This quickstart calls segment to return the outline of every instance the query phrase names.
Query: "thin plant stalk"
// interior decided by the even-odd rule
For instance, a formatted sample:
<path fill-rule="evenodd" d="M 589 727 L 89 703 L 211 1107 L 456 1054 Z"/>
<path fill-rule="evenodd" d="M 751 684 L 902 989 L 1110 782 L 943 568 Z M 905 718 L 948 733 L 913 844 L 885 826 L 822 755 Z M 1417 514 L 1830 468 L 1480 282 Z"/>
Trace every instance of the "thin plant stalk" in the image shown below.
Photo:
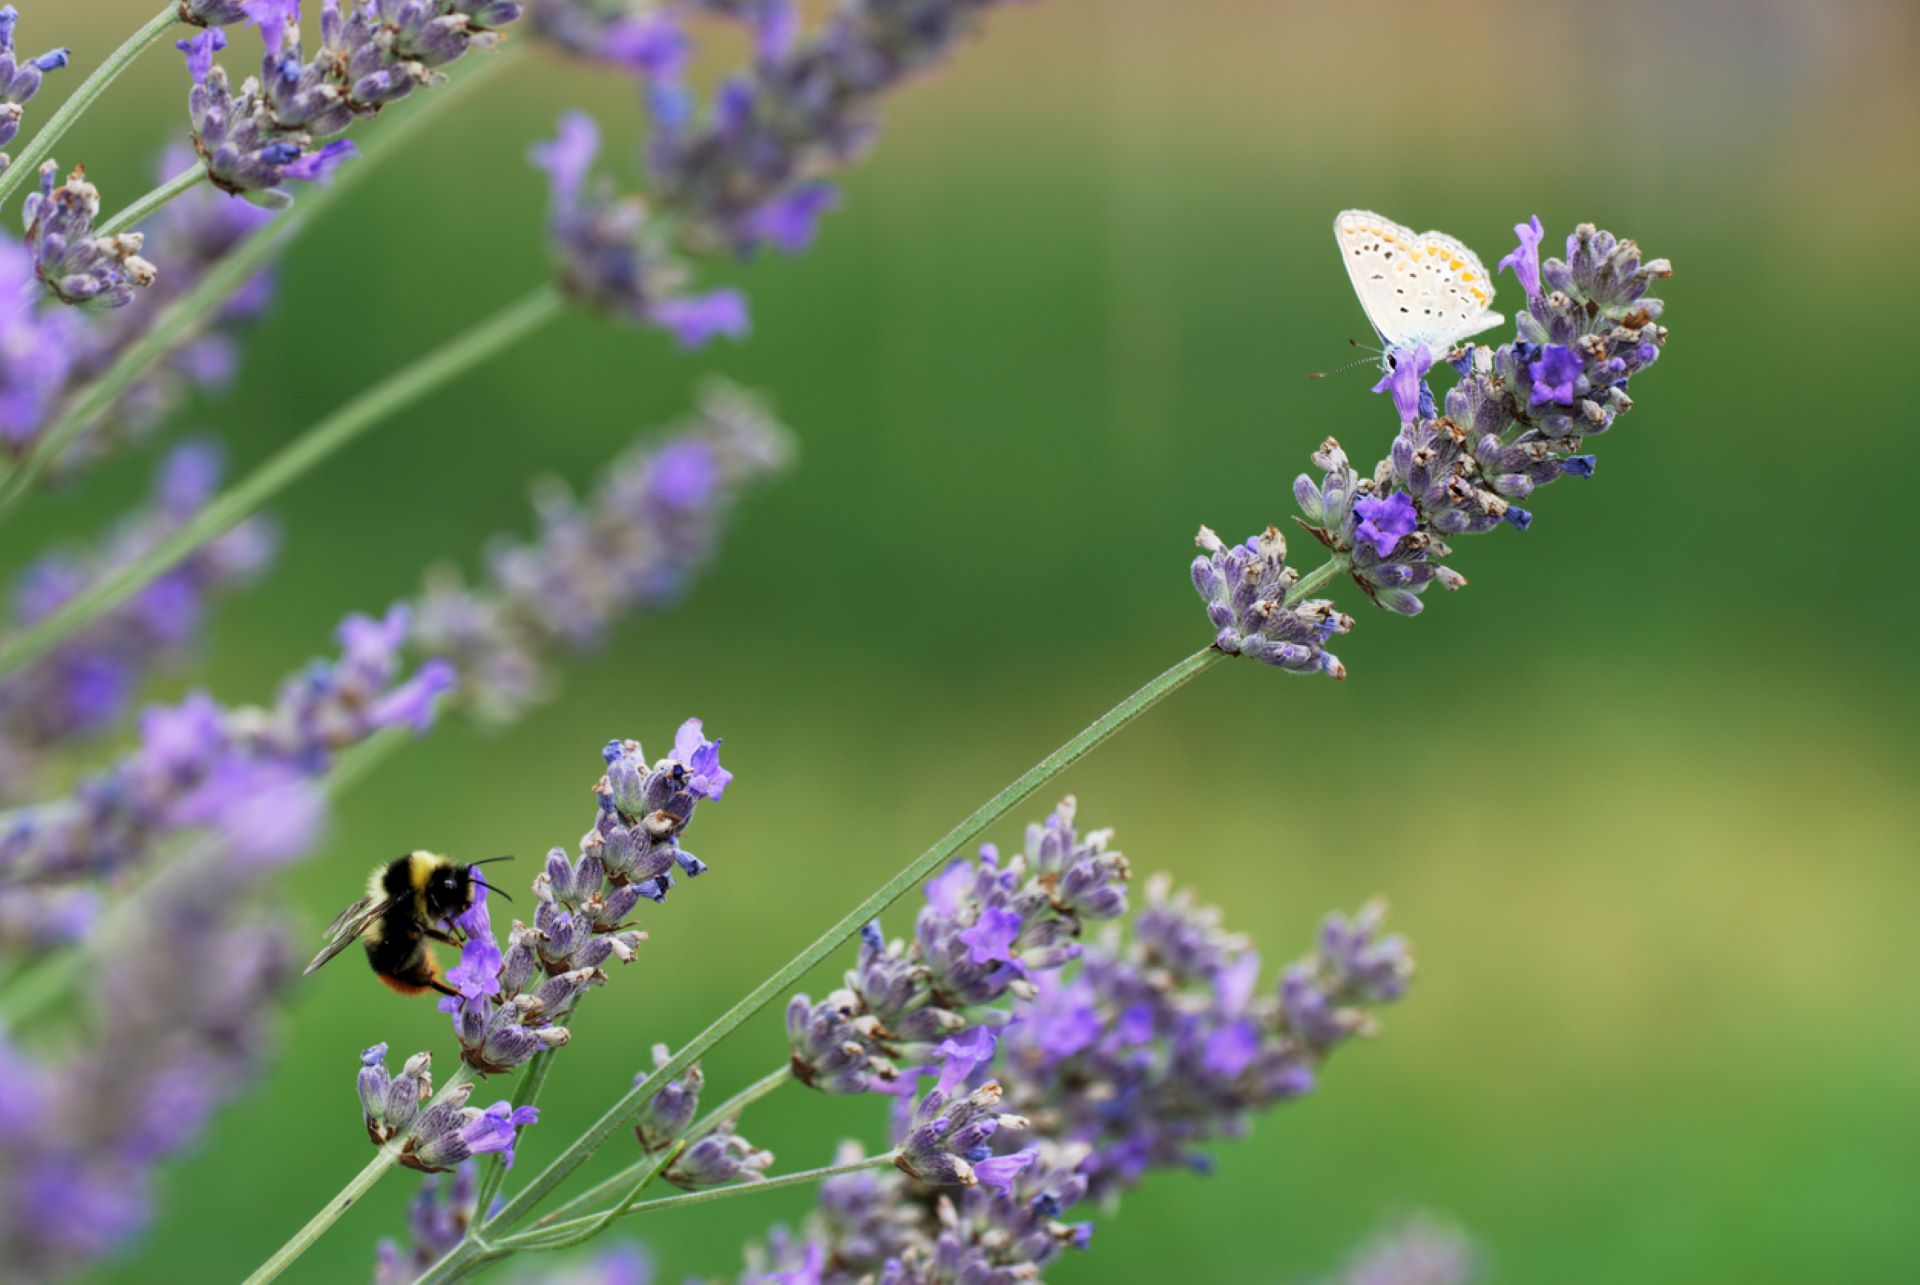
<path fill-rule="evenodd" d="M 738 1116 L 748 1106 L 793 1080 L 790 1066 L 782 1066 L 748 1086 L 708 1113 L 687 1131 L 684 1140 L 688 1145 L 695 1143 L 725 1122 Z M 658 1157 L 649 1156 L 638 1161 L 544 1215 L 535 1225 L 536 1229 L 557 1223 L 579 1210 L 590 1207 L 609 1197 L 624 1186 L 637 1180 L 642 1174 L 659 1167 Z"/>
<path fill-rule="evenodd" d="M 375 133 L 370 146 L 321 186 L 304 192 L 296 206 L 249 237 L 161 315 L 109 368 L 76 392 L 23 459 L 9 471 L 0 464 L 0 517 L 13 507 L 82 433 L 92 426 L 135 381 L 197 333 L 227 300 L 322 214 L 353 191 L 373 169 L 376 158 L 389 154 L 519 57 L 519 46 L 487 55 L 472 71 L 457 72 L 422 103 Z M 144 212 L 148 216 L 163 202 L 152 202 Z"/>
<path fill-rule="evenodd" d="M 634 1203 L 624 1200 L 595 1216 L 580 1218 L 494 1242 L 489 1249 L 492 1254 L 562 1248 L 577 1244 L 604 1229 L 614 1218 L 669 1210 L 812 1183 L 894 1163 L 901 1153 L 896 1149 L 857 1160 L 753 1181 Z M 442 1272 L 444 1261 L 417 1279 L 414 1285 L 435 1285 L 455 1278 Z"/>
<path fill-rule="evenodd" d="M 177 0 L 168 0 L 161 10 L 138 29 L 84 80 L 20 150 L 7 170 L 0 174 L 0 204 L 4 204 L 27 177 L 36 173 L 40 164 L 83 113 L 145 50 L 165 36 L 180 21 Z"/>
<path fill-rule="evenodd" d="M 514 1243 L 494 1246 L 495 1254 L 502 1254 L 522 1250 L 538 1252 L 562 1249 L 584 1243 L 600 1233 L 617 1217 L 635 1210 L 640 1195 L 653 1180 L 672 1165 L 689 1145 L 683 1138 L 668 1148 L 650 1165 L 629 1182 L 620 1198 L 597 1214 L 546 1230 L 526 1233 L 527 1241 L 516 1238 Z"/>
<path fill-rule="evenodd" d="M 396 1137 L 380 1147 L 373 1159 L 344 1187 L 338 1192 L 288 1241 L 246 1279 L 245 1285 L 261 1285 L 275 1279 L 282 1273 L 390 1169 L 397 1164 L 410 1132 Z M 421 1115 L 472 1078 L 472 1070 L 463 1064 L 456 1069 L 427 1106 L 422 1108 Z"/>
<path fill-rule="evenodd" d="M 260 506 L 343 447 L 436 390 L 521 341 L 562 313 L 563 299 L 555 287 L 545 284 L 364 392 L 317 423 L 155 545 L 0 644 L 0 676 L 16 670 L 138 592 L 175 565 L 255 512 Z"/>
<path fill-rule="evenodd" d="M 205 165 L 196 162 L 113 215 L 94 230 L 98 236 L 112 236 L 131 229 L 173 199 L 208 179 Z"/>
<path fill-rule="evenodd" d="M 536 1054 L 518 1080 L 511 1098 L 511 1107 L 515 1110 L 535 1103 L 551 1070 L 555 1049 L 547 1048 Z M 475 1209 L 483 1211 L 489 1207 L 507 1175 L 504 1165 L 486 1166 L 477 1183 Z"/>

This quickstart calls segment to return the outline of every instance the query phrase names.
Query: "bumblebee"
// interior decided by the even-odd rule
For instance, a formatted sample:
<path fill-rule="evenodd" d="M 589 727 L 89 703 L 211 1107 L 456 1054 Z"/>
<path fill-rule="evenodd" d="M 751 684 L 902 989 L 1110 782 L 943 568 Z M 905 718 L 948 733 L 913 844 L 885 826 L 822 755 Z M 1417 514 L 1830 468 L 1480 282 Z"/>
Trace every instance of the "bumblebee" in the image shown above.
<path fill-rule="evenodd" d="M 401 994 L 418 994 L 431 989 L 450 996 L 458 993 L 441 979 L 438 962 L 426 943 L 430 940 L 459 946 L 463 940 L 451 930 L 451 920 L 471 907 L 476 886 L 499 892 L 473 871 L 473 867 L 512 858 L 502 857 L 462 864 L 442 855 L 418 849 L 372 871 L 366 894 L 341 913 L 326 931 L 326 944 L 304 971 L 310 975 L 358 940 L 362 941 L 371 967 L 382 982 Z"/>

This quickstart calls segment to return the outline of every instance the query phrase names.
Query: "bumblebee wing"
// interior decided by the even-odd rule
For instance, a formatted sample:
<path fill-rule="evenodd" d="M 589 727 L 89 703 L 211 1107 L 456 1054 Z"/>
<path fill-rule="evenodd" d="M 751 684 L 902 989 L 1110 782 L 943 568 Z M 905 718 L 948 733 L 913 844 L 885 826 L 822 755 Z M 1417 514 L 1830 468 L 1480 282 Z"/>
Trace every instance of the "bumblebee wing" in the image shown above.
<path fill-rule="evenodd" d="M 339 954 L 358 938 L 392 906 L 391 898 L 375 903 L 371 897 L 363 897 L 340 915 L 329 928 L 325 945 L 304 970 L 303 975 L 312 973 Z"/>

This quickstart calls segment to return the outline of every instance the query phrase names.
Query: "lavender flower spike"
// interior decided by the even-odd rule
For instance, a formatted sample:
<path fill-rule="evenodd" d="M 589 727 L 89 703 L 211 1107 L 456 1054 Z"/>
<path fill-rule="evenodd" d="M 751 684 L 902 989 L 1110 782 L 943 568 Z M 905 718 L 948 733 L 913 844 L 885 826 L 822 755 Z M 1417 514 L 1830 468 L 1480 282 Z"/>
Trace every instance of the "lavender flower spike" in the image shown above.
<path fill-rule="evenodd" d="M 1288 604 L 1287 600 L 1300 575 L 1286 564 L 1287 545 L 1276 527 L 1231 548 L 1204 526 L 1195 540 L 1204 553 L 1191 564 L 1193 583 L 1207 605 L 1209 619 L 1216 629 L 1214 646 L 1228 655 L 1245 655 L 1290 672 L 1345 678 L 1345 666 L 1324 646 L 1335 634 L 1348 632 L 1354 622 L 1324 599 Z M 1295 492 L 1311 489 L 1310 515 L 1342 525 L 1351 522 L 1351 489 L 1333 469 L 1324 490 L 1315 488 L 1303 477 Z M 1318 457 L 1344 468 L 1345 456 L 1330 438 Z"/>
<path fill-rule="evenodd" d="M 17 135 L 23 115 L 23 107 L 39 90 L 44 73 L 65 67 L 69 60 L 69 49 L 57 48 L 31 59 L 21 59 L 14 46 L 13 35 L 19 16 L 17 9 L 10 4 L 0 7 L 0 148 L 5 147 Z M 7 157 L 0 152 L 0 172 L 7 168 Z"/>
<path fill-rule="evenodd" d="M 1126 911 L 1126 857 L 1111 848 L 1112 831 L 1078 832 L 1075 801 L 1068 797 L 1045 821 L 1028 827 L 1024 850 L 1004 861 L 994 845 L 984 845 L 974 861 L 956 861 L 928 883 L 911 942 L 888 942 L 876 924 L 864 930 L 856 968 L 845 974 L 845 984 L 817 1003 L 804 993 L 791 999 L 787 1019 L 793 1074 L 804 1083 L 827 1093 L 854 1093 L 875 1089 L 908 1094 L 933 1063 L 951 1065 L 966 1039 L 987 1036 L 980 1025 L 1005 1019 L 987 1005 L 1032 993 L 1038 975 L 1060 968 L 1081 954 L 1078 938 L 1086 921 L 1113 919 Z"/>
<path fill-rule="evenodd" d="M 407 1222 L 409 1240 L 405 1248 L 390 1240 L 382 1240 L 377 1247 L 374 1285 L 409 1285 L 463 1239 L 477 1211 L 477 1162 L 468 1161 L 457 1168 L 450 1179 L 433 1173 L 421 1179 L 420 1190 L 409 1204 Z"/>
<path fill-rule="evenodd" d="M 459 993 L 443 1000 L 468 1065 L 486 1075 L 505 1071 L 571 1038 L 562 1023 L 586 990 L 609 981 L 602 965 L 631 963 L 645 937 L 628 919 L 643 898 L 661 902 L 674 881 L 674 868 L 694 874 L 706 867 L 677 844 L 702 798 L 695 785 L 712 777 L 691 777 L 685 765 L 670 758 L 648 768 L 638 741 L 613 741 L 601 751 L 607 769 L 594 788 L 598 811 L 574 861 L 556 847 L 532 882 L 535 912 L 532 925 L 514 921 L 504 953 L 495 943 L 486 888 L 454 922 L 465 936 L 460 962 L 446 976 Z M 698 720 L 689 720 L 693 738 L 698 741 Z M 682 748 L 689 743 L 683 726 Z"/>
<path fill-rule="evenodd" d="M 117 309 L 133 301 L 135 291 L 153 282 L 156 269 L 139 255 L 144 239 L 139 231 L 98 238 L 91 230 L 100 208 L 99 191 L 85 181 L 84 168 L 76 168 L 65 183 L 56 187 L 57 164 L 49 159 L 42 167 L 40 189 L 27 197 L 23 209 L 27 246 L 33 257 L 37 276 L 49 294 L 63 303 L 89 309 Z"/>
<path fill-rule="evenodd" d="M 579 303 L 669 331 L 683 348 L 697 349 L 716 336 L 743 337 L 748 327 L 744 298 L 733 290 L 720 290 L 698 295 L 687 292 L 690 271 L 672 255 L 667 239 L 638 198 L 618 198 L 606 182 L 586 183 L 599 146 L 598 132 L 589 118 L 576 113 L 562 119 L 556 139 L 533 148 L 531 160 L 550 175 L 552 195 L 549 236 L 562 289 Z"/>

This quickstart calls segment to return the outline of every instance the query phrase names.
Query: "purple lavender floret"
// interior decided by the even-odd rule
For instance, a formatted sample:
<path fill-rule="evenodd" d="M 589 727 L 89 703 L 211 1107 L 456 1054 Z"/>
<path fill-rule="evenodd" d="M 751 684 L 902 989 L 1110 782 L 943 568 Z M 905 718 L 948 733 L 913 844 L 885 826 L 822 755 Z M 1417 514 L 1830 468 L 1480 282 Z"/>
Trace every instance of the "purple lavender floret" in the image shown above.
<path fill-rule="evenodd" d="M 671 1147 L 692 1123 L 697 1112 L 704 1078 L 697 1062 L 669 1082 L 642 1105 L 636 1118 L 635 1135 L 643 1150 L 656 1153 Z M 666 1065 L 671 1055 L 666 1045 L 655 1044 L 651 1054 L 655 1069 Z M 647 1078 L 648 1072 L 637 1072 L 633 1080 L 636 1087 Z"/>
<path fill-rule="evenodd" d="M 475 1087 L 470 1083 L 460 1085 L 432 1105 L 431 1057 L 424 1052 L 407 1059 L 399 1076 L 389 1078 L 385 1063 L 387 1045 L 379 1044 L 363 1052 L 355 1083 L 369 1140 L 377 1147 L 400 1141 L 399 1163 L 429 1173 L 454 1169 L 472 1156 L 499 1154 L 505 1167 L 512 1167 L 519 1130 L 538 1120 L 538 1110 L 501 1101 L 483 1109 L 466 1105 Z"/>
<path fill-rule="evenodd" d="M 1029 826 L 1023 851 L 1004 861 L 994 845 L 984 845 L 975 861 L 957 860 L 929 882 L 911 942 L 886 941 L 876 925 L 863 932 L 856 967 L 845 974 L 844 985 L 817 1002 L 802 993 L 790 1001 L 787 1022 L 793 1072 L 801 1081 L 825 1092 L 911 1091 L 921 1074 L 953 1052 L 953 1038 L 977 1023 L 999 1020 L 987 1005 L 1032 992 L 1035 976 L 1059 968 L 1080 953 L 1079 935 L 1084 922 L 1111 919 L 1125 913 L 1128 866 L 1122 853 L 1111 849 L 1112 831 L 1079 832 L 1075 827 L 1076 802 L 1069 797 L 1043 822 Z"/>
<path fill-rule="evenodd" d="M 1324 646 L 1335 635 L 1350 630 L 1353 621 L 1324 599 L 1289 602 L 1300 574 L 1286 565 L 1286 540 L 1274 526 L 1238 545 L 1226 546 L 1211 529 L 1202 526 L 1195 542 L 1204 551 L 1191 565 L 1193 584 L 1207 605 L 1208 617 L 1216 630 L 1214 646 L 1227 655 L 1244 655 L 1290 672 L 1306 674 L 1324 673 L 1337 680 L 1345 677 L 1345 666 Z M 1316 457 L 1331 466 L 1325 488 L 1313 489 L 1310 502 L 1301 488 L 1313 488 L 1304 476 L 1295 488 L 1310 516 L 1350 530 L 1352 524 L 1350 477 L 1337 444 L 1330 439 Z"/>
<path fill-rule="evenodd" d="M 260 72 L 234 90 L 225 69 L 212 63 L 212 55 L 225 45 L 224 33 L 210 30 L 182 43 L 194 82 L 189 101 L 195 146 L 215 187 L 273 207 L 291 201 L 285 180 L 317 181 L 352 153 L 352 144 L 338 136 L 387 105 L 444 80 L 440 70 L 476 48 L 490 48 L 498 39 L 496 29 L 517 20 L 523 7 L 515 0 L 368 0 L 344 6 L 331 0 L 322 8 L 320 49 L 309 60 L 302 45 L 299 0 L 254 0 L 245 13 L 258 26 L 264 49 Z"/>
<path fill-rule="evenodd" d="M 1532 215 L 1527 223 L 1516 224 L 1514 229 L 1518 239 L 1517 247 L 1497 263 L 1496 270 L 1511 269 L 1530 303 L 1541 297 L 1541 278 L 1539 262 L 1539 250 L 1544 234 L 1538 215 Z"/>
<path fill-rule="evenodd" d="M 548 231 L 562 288 L 578 303 L 668 331 L 684 349 L 697 349 L 716 336 L 743 337 L 749 328 L 744 297 L 726 288 L 696 295 L 687 290 L 691 272 L 673 256 L 669 240 L 638 198 L 618 196 L 604 179 L 587 182 L 599 145 L 598 131 L 589 117 L 575 112 L 562 119 L 557 137 L 534 148 L 531 160 L 550 175 L 552 197 Z"/>
<path fill-rule="evenodd" d="M 272 524 L 254 517 L 209 542 L 151 584 L 30 665 L 0 679 L 0 763 L 7 769 L 0 783 L 0 800 L 20 797 L 35 783 L 34 761 L 50 751 L 89 738 L 119 724 L 147 675 L 179 661 L 194 649 L 206 610 L 214 598 L 254 583 L 272 560 L 277 540 Z M 31 624 L 143 552 L 196 515 L 215 492 L 222 470 L 221 451 L 208 441 L 179 446 L 159 465 L 148 504 L 123 518 L 96 549 L 57 550 L 28 567 L 16 581 L 12 598 L 14 628 Z"/>
<path fill-rule="evenodd" d="M 57 48 L 33 58 L 21 59 L 14 46 L 14 31 L 19 18 L 17 8 L 9 4 L 0 7 L 0 148 L 5 147 L 18 133 L 25 105 L 40 89 L 43 74 L 67 66 L 69 59 L 69 49 Z M 6 168 L 7 157 L 0 152 L 0 172 Z"/>
<path fill-rule="evenodd" d="M 649 768 L 638 741 L 611 741 L 601 753 L 606 772 L 595 785 L 596 815 L 573 860 L 556 847 L 531 883 L 536 909 L 531 926 L 514 920 L 504 953 L 494 940 L 487 888 L 479 887 L 472 905 L 453 922 L 464 938 L 460 961 L 445 978 L 459 993 L 443 999 L 467 1064 L 485 1075 L 506 1071 L 570 1039 L 564 1021 L 585 991 L 608 981 L 603 964 L 632 962 L 646 935 L 631 926 L 629 918 L 641 899 L 664 900 L 676 868 L 703 867 L 677 844 L 702 798 L 684 764 L 666 758 Z"/>
<path fill-rule="evenodd" d="M 1400 349 L 1386 355 L 1387 373 L 1371 388 L 1374 393 L 1389 392 L 1401 420 L 1404 424 L 1416 418 L 1431 404 L 1431 394 L 1425 391 L 1425 378 L 1432 366 L 1432 357 L 1426 345 L 1421 344 L 1412 349 Z"/>
<path fill-rule="evenodd" d="M 92 227 L 101 207 L 97 189 L 85 180 L 84 168 L 76 168 L 64 184 L 58 184 L 58 165 L 49 159 L 41 168 L 39 189 L 27 196 L 22 212 L 26 246 L 33 258 L 35 273 L 48 295 L 62 303 L 90 310 L 118 309 L 132 302 L 137 291 L 155 280 L 156 268 L 139 254 L 145 237 L 139 231 L 96 237 Z"/>

